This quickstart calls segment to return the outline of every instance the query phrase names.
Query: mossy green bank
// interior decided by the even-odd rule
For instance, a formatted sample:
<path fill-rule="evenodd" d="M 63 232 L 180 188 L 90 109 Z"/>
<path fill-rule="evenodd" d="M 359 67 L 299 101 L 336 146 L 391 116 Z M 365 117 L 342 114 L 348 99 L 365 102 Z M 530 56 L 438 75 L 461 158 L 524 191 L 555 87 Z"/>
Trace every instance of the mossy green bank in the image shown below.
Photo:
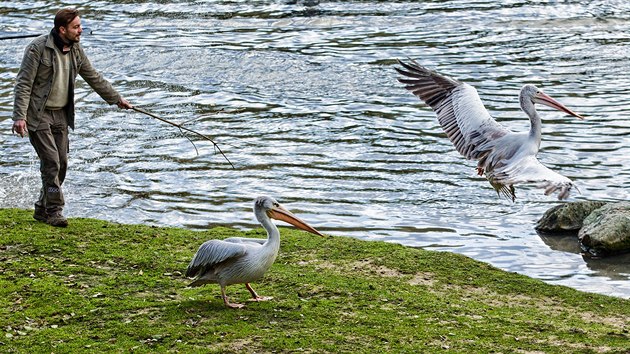
<path fill-rule="evenodd" d="M 630 348 L 630 301 L 547 284 L 524 276 L 499 270 L 491 266 L 457 254 L 428 251 L 382 242 L 370 242 L 344 237 L 322 238 L 287 228 L 281 228 L 282 245 L 278 259 L 264 278 L 253 286 L 261 296 L 274 296 L 272 301 L 247 303 L 247 307 L 239 310 L 224 308 L 217 285 L 187 289 L 188 281 L 182 274 L 200 244 L 209 239 L 232 236 L 265 237 L 264 230 L 242 231 L 220 227 L 204 231 L 134 225 L 122 225 L 98 220 L 71 218 L 69 228 L 55 228 L 32 220 L 32 211 L 13 209 L 0 210 L 0 353 L 126 352 L 239 353 L 245 352 L 374 353 L 471 352 L 520 353 L 627 353 Z M 228 287 L 230 300 L 245 303 L 250 295 L 242 284 Z"/>

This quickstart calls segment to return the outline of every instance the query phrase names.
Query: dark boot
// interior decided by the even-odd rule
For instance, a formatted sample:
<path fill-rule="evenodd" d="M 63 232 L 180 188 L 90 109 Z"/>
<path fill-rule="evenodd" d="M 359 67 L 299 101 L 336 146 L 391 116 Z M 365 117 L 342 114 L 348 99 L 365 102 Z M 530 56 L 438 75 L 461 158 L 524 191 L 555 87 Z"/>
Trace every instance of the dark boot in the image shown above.
<path fill-rule="evenodd" d="M 61 211 L 57 211 L 59 212 L 54 212 L 48 215 L 48 217 L 46 221 L 46 223 L 52 226 L 59 227 L 66 227 L 68 226 L 68 222 L 66 218 L 62 215 Z"/>
<path fill-rule="evenodd" d="M 34 211 L 33 218 L 38 221 L 45 222 L 47 222 L 48 216 L 48 215 L 45 208 L 40 208 L 36 206 Z"/>

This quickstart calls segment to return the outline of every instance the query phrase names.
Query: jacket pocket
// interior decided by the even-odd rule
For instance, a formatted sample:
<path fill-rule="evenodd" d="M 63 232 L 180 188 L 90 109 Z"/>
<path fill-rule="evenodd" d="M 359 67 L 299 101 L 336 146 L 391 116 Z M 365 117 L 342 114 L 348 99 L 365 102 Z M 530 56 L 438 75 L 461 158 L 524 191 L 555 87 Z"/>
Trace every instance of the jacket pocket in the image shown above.
<path fill-rule="evenodd" d="M 40 61 L 38 69 L 37 68 L 36 83 L 38 85 L 42 85 L 52 79 L 53 72 L 53 68 L 52 61 L 48 58 L 43 57 Z"/>

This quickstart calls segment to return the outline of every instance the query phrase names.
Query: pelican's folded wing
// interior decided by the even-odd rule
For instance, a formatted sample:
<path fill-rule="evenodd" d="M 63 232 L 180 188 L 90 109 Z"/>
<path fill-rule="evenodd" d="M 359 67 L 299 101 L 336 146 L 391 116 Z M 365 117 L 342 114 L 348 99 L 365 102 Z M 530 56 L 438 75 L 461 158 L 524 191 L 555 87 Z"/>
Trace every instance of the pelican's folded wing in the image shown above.
<path fill-rule="evenodd" d="M 439 123 L 451 141 L 459 152 L 468 159 L 480 159 L 492 145 L 491 142 L 511 132 L 495 121 L 485 108 L 475 88 L 469 85 L 441 75 L 422 66 L 412 60 L 410 64 L 399 61 L 403 68 L 395 68 L 404 77 L 397 80 L 406 85 L 405 88 L 410 91 L 433 109 L 437 115 Z"/>
<path fill-rule="evenodd" d="M 201 245 L 188 266 L 186 273 L 186 277 L 194 277 L 205 272 L 216 265 L 229 259 L 234 257 L 238 257 L 244 255 L 247 247 L 243 244 L 228 242 L 221 240 L 210 240 L 205 242 Z"/>
<path fill-rule="evenodd" d="M 522 183 L 537 183 L 539 187 L 545 189 L 545 195 L 549 195 L 558 191 L 558 199 L 561 200 L 567 199 L 574 184 L 570 179 L 555 172 L 540 163 L 535 156 L 528 156 L 516 163 L 510 164 L 508 168 L 496 168 L 491 174 L 487 176 L 491 183 L 507 186 Z"/>

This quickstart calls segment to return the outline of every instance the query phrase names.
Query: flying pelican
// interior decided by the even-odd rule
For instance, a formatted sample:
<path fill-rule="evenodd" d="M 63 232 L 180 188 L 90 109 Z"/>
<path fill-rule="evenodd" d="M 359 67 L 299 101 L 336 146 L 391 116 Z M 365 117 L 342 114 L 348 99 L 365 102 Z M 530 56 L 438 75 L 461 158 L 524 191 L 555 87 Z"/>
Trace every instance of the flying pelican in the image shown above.
<path fill-rule="evenodd" d="M 268 301 L 272 297 L 260 297 L 249 283 L 260 279 L 276 260 L 280 246 L 280 234 L 278 228 L 272 223 L 271 218 L 287 222 L 298 228 L 320 236 L 325 236 L 281 206 L 274 198 L 263 196 L 255 199 L 254 212 L 257 219 L 267 231 L 267 239 L 233 237 L 222 240 L 208 240 L 201 245 L 188 266 L 185 276 L 196 278 L 189 286 L 195 287 L 210 283 L 219 284 L 221 288 L 221 293 L 225 306 L 232 308 L 241 308 L 245 305 L 229 302 L 225 292 L 226 285 L 244 284 L 251 294 L 254 301 Z"/>
<path fill-rule="evenodd" d="M 441 126 L 459 153 L 470 160 L 478 160 L 477 169 L 478 176 L 484 175 L 497 192 L 514 201 L 515 197 L 514 184 L 533 182 L 545 189 L 545 196 L 558 191 L 558 200 L 566 199 L 574 185 L 572 181 L 542 165 L 536 157 L 541 143 L 541 119 L 536 110 L 534 104 L 539 103 L 564 112 L 583 120 L 582 116 L 572 111 L 534 86 L 527 84 L 521 89 L 519 97 L 521 109 L 529 116 L 531 124 L 529 132 L 512 132 L 494 120 L 483 105 L 475 88 L 465 83 L 443 76 L 420 65 L 416 62 L 407 63 L 397 60 L 403 68 L 395 69 L 406 78 L 397 79 L 410 91 L 434 110 Z"/>

